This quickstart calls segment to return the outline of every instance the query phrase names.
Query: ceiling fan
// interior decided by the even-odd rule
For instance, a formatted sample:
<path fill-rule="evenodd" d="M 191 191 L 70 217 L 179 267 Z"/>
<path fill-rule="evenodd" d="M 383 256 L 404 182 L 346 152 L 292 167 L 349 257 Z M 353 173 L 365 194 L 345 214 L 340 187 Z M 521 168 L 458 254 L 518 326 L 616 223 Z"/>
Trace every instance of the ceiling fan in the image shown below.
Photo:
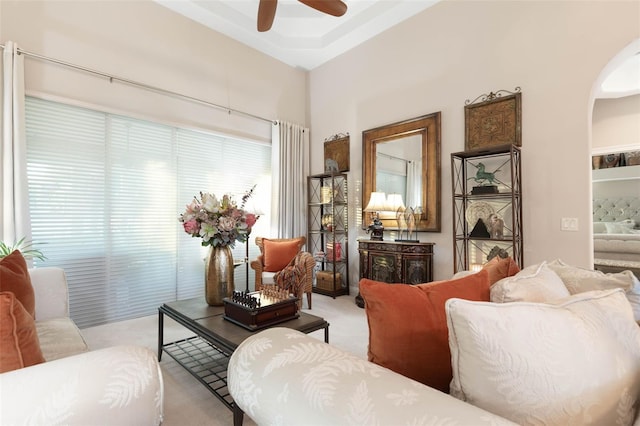
<path fill-rule="evenodd" d="M 335 16 L 341 16 L 345 14 L 347 10 L 347 6 L 342 0 L 297 0 L 300 2 L 308 6 L 321 12 Z M 260 0 L 258 11 L 257 26 L 258 31 L 263 32 L 268 31 L 271 27 L 273 23 L 277 6 L 277 0 Z"/>

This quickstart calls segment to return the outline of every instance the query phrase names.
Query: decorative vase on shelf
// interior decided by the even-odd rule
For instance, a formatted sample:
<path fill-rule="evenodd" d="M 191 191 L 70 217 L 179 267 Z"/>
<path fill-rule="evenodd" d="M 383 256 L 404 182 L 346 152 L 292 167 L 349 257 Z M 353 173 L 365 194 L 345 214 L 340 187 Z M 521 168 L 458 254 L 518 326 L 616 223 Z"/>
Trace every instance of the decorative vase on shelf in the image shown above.
<path fill-rule="evenodd" d="M 216 247 L 210 246 L 209 250 L 205 263 L 205 296 L 207 304 L 213 306 L 222 306 L 224 297 L 232 297 L 234 289 L 234 263 L 232 253 L 229 246 L 218 246 Z"/>

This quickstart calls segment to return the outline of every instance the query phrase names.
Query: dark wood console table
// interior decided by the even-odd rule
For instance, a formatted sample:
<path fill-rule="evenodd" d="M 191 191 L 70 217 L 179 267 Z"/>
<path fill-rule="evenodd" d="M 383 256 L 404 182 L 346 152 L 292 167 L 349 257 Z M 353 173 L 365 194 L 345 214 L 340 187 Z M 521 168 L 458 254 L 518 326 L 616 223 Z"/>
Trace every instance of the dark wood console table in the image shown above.
<path fill-rule="evenodd" d="M 416 284 L 429 282 L 433 281 L 433 249 L 434 243 L 358 240 L 360 277 L 383 282 L 392 283 Z M 359 293 L 355 300 L 359 307 L 364 307 L 364 302 Z"/>

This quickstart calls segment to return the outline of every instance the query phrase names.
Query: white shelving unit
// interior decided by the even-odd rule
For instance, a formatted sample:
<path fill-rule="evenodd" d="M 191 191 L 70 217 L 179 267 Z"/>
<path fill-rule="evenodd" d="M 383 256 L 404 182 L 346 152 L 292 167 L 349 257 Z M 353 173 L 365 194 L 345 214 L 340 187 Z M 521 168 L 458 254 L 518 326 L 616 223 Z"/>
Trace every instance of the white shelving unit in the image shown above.
<path fill-rule="evenodd" d="M 633 165 L 635 166 L 630 166 L 606 168 L 596 169 L 592 170 L 592 182 L 601 182 L 625 180 L 640 180 L 640 165 Z"/>

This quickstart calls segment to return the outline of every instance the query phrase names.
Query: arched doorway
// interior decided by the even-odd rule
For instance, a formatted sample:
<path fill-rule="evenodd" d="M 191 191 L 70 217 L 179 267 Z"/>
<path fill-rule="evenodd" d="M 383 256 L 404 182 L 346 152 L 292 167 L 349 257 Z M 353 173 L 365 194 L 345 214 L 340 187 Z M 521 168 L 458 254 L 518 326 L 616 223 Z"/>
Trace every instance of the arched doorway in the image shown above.
<path fill-rule="evenodd" d="M 640 207 L 640 39 L 637 39 L 619 52 L 603 69 L 593 87 L 593 99 L 591 115 L 591 129 L 590 148 L 594 161 L 592 175 L 591 196 L 596 212 L 593 219 L 593 255 L 595 268 L 607 272 L 615 272 L 629 268 L 640 275 L 640 235 L 625 236 L 632 233 L 621 227 L 629 224 L 607 222 L 633 222 L 631 226 L 635 233 L 640 234 L 640 213 L 632 213 Z"/>

